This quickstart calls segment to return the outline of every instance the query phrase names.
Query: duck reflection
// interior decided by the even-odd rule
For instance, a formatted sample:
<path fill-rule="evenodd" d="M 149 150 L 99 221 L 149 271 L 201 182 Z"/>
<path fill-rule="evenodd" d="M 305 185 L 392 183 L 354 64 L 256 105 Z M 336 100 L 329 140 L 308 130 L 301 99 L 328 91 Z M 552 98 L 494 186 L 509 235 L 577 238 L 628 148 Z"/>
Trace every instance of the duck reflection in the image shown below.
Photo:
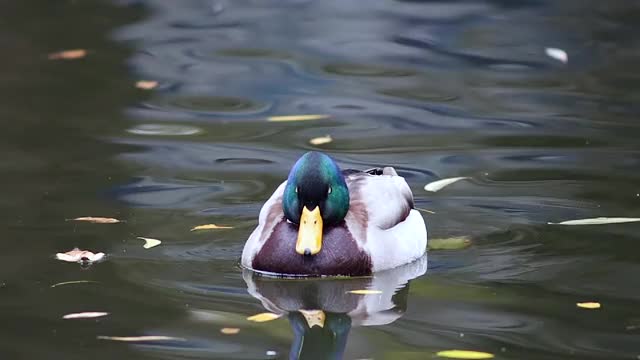
<path fill-rule="evenodd" d="M 289 355 L 289 359 L 342 359 L 346 347 L 348 335 L 352 327 L 390 324 L 402 316 L 406 310 L 409 281 L 424 274 L 427 269 L 427 260 L 426 256 L 413 263 L 366 277 L 348 278 L 301 278 L 287 279 L 267 277 L 245 269 L 243 276 L 250 294 L 260 301 L 266 310 L 288 317 L 294 336 Z M 365 295 L 352 293 L 353 290 L 377 290 Z"/>

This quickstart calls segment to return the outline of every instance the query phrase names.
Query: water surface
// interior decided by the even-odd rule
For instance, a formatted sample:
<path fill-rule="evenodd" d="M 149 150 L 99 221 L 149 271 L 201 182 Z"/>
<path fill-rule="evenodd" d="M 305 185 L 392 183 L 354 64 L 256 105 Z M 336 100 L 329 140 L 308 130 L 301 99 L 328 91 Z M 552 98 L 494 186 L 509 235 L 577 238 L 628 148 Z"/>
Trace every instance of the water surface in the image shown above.
<path fill-rule="evenodd" d="M 640 355 L 640 267 L 639 224 L 576 227 L 553 226 L 546 223 L 601 216 L 640 217 L 638 95 L 640 8 L 634 2 L 560 1 L 317 1 L 299 0 L 65 1 L 23 0 L 0 4 L 0 38 L 5 54 L 0 60 L 0 140 L 2 255 L 0 279 L 1 354 L 10 359 L 241 359 L 300 358 L 388 359 L 430 359 L 439 350 L 462 349 L 491 352 L 501 359 L 633 359 Z M 425 215 L 430 237 L 471 236 L 474 245 L 463 250 L 431 251 L 423 261 L 373 278 L 286 282 L 256 278 L 237 267 L 243 243 L 255 225 L 260 207 L 302 153 L 312 149 L 326 151 L 344 167 L 395 166 L 414 191 L 417 206 L 436 212 Z M 107 252 L 108 259 L 87 269 L 53 259 L 55 253 L 77 247 Z M 100 340 L 98 336 L 134 336 L 163 335 L 182 340 L 127 343 Z M 458 175 L 472 177 L 434 194 L 422 190 L 427 182 Z M 86 59 L 48 61 L 47 53 L 74 48 L 88 49 Z M 325 309 L 325 326 L 309 328 L 309 320 L 296 309 Z M 299 122 L 268 122 L 268 116 L 320 114 L 329 118 Z M 109 216 L 125 221 L 117 224 L 90 224 L 65 221 L 80 216 Z M 104 310 L 111 315 L 97 320 L 62 320 L 63 314 Z M 249 323 L 245 317 L 268 310 L 284 316 L 265 324 Z M 234 229 L 191 233 L 191 227 L 211 222 Z M 545 55 L 545 48 L 560 48 L 568 53 L 568 64 Z M 346 291 L 368 287 L 379 288 L 384 295 L 354 296 Z M 145 251 L 138 236 L 162 239 L 162 245 Z M 575 307 L 579 301 L 600 301 L 602 309 L 589 311 Z M 154 90 L 135 89 L 137 80 L 159 81 Z M 333 142 L 313 147 L 310 138 L 331 135 Z M 237 335 L 222 335 L 223 327 L 240 328 Z M 58 283 L 78 280 L 94 282 L 53 286 Z"/>

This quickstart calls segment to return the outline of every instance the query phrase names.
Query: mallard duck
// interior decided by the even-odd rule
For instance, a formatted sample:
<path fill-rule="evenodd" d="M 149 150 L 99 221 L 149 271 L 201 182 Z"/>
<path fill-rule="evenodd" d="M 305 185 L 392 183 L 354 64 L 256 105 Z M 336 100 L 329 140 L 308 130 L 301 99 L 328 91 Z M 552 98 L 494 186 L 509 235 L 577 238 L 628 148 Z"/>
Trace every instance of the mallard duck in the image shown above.
<path fill-rule="evenodd" d="M 414 209 L 413 195 L 405 180 L 392 167 L 376 168 L 365 171 L 349 170 L 342 171 L 333 159 L 321 152 L 308 152 L 301 157 L 292 168 L 286 181 L 279 186 L 261 209 L 257 226 L 246 242 L 242 255 L 241 263 L 245 268 L 274 275 L 307 276 L 337 275 L 354 276 L 368 275 L 374 272 L 392 268 L 411 262 L 421 257 L 426 251 L 427 233 L 424 221 L 420 213 Z"/>

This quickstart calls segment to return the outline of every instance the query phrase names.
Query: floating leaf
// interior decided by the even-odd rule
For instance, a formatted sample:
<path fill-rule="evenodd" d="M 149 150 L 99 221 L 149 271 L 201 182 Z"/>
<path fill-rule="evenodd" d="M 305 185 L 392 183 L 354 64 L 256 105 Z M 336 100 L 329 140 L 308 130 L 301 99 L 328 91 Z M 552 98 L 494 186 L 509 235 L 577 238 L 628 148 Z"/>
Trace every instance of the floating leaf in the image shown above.
<path fill-rule="evenodd" d="M 281 315 L 276 314 L 267 312 L 265 312 L 248 317 L 247 320 L 255 322 L 265 322 L 274 320 L 279 318 Z"/>
<path fill-rule="evenodd" d="M 239 333 L 240 331 L 240 329 L 238 328 L 224 328 L 220 329 L 220 331 L 222 334 L 229 335 L 234 335 Z"/>
<path fill-rule="evenodd" d="M 213 224 L 205 224 L 207 225 L 202 225 L 196 226 L 189 231 L 193 231 L 202 230 L 221 229 L 233 229 L 233 227 L 229 226 L 221 226 Z"/>
<path fill-rule="evenodd" d="M 359 290 L 352 290 L 347 292 L 347 293 L 359 295 L 365 295 L 382 294 L 382 291 L 378 290 L 368 289 L 363 289 Z"/>
<path fill-rule="evenodd" d="M 308 142 L 312 145 L 321 145 L 325 144 L 330 143 L 333 141 L 332 137 L 329 135 L 313 138 Z"/>
<path fill-rule="evenodd" d="M 51 288 L 54 288 L 60 286 L 73 284 L 86 283 L 98 283 L 97 281 L 85 280 L 79 280 L 75 281 L 70 281 L 58 283 L 51 285 Z"/>
<path fill-rule="evenodd" d="M 425 185 L 424 190 L 432 192 L 436 192 L 449 185 L 464 179 L 469 179 L 469 177 L 455 177 L 453 178 L 447 178 L 435 181 Z"/>
<path fill-rule="evenodd" d="M 429 250 L 453 250 L 462 249 L 467 247 L 471 245 L 471 239 L 466 236 L 459 236 L 461 237 L 441 238 L 433 239 L 429 239 L 427 245 Z"/>
<path fill-rule="evenodd" d="M 596 218 L 592 218 L 571 220 L 556 223 L 550 222 L 547 224 L 556 225 L 593 225 L 612 224 L 621 223 L 636 222 L 640 221 L 640 218 L 635 218 L 613 217 L 600 217 Z"/>
<path fill-rule="evenodd" d="M 161 241 L 157 239 L 141 237 L 137 237 L 137 238 L 145 241 L 145 243 L 143 246 L 143 248 L 148 249 L 152 248 L 161 244 Z"/>
<path fill-rule="evenodd" d="M 48 55 L 48 59 L 53 60 L 69 60 L 82 58 L 86 56 L 87 55 L 87 51 L 83 49 L 74 49 L 72 50 L 66 50 L 58 52 L 51 53 Z"/>
<path fill-rule="evenodd" d="M 307 115 L 295 115 L 279 116 L 275 116 L 267 117 L 268 121 L 275 122 L 285 122 L 298 121 L 317 120 L 322 119 L 329 118 L 329 115 L 314 114 L 311 114 Z"/>
<path fill-rule="evenodd" d="M 435 214 L 435 212 L 430 210 L 421 208 L 415 207 L 416 210 L 424 212 L 431 214 Z"/>
<path fill-rule="evenodd" d="M 97 339 L 104 340 L 118 341 L 127 342 L 139 342 L 160 341 L 185 341 L 185 339 L 181 338 L 166 336 L 97 336 Z"/>
<path fill-rule="evenodd" d="M 71 220 L 76 221 L 83 221 L 93 223 L 106 224 L 110 224 L 122 222 L 119 220 L 114 218 L 100 217 L 79 217 Z"/>
<path fill-rule="evenodd" d="M 79 319 L 94 318 L 106 316 L 110 313 L 104 312 L 83 312 L 81 313 L 74 313 L 68 314 L 63 316 L 63 319 Z"/>
<path fill-rule="evenodd" d="M 588 309 L 597 309 L 601 308 L 601 304 L 597 302 L 579 302 L 581 303 L 576 303 L 577 306 L 581 308 Z"/>
<path fill-rule="evenodd" d="M 545 48 L 545 52 L 548 56 L 561 62 L 566 64 L 568 61 L 568 56 L 566 52 L 564 50 L 556 48 Z"/>
<path fill-rule="evenodd" d="M 299 309 L 298 311 L 303 315 L 307 323 L 309 328 L 316 326 L 323 328 L 325 323 L 326 315 L 323 310 L 307 310 Z"/>
<path fill-rule="evenodd" d="M 462 350 L 447 350 L 445 351 L 441 351 L 435 354 L 440 357 L 459 359 L 489 359 L 494 358 L 494 355 L 490 353 L 474 351 Z"/>
<path fill-rule="evenodd" d="M 158 82 L 156 81 L 145 80 L 141 80 L 137 82 L 136 83 L 136 87 L 140 89 L 146 90 L 150 90 L 155 88 L 158 86 Z"/>
<path fill-rule="evenodd" d="M 102 260 L 105 256 L 103 252 L 96 253 L 86 250 L 80 250 L 79 248 L 75 248 L 65 253 L 57 253 L 55 258 L 62 261 L 71 262 L 75 262 L 80 263 L 86 265 Z"/>

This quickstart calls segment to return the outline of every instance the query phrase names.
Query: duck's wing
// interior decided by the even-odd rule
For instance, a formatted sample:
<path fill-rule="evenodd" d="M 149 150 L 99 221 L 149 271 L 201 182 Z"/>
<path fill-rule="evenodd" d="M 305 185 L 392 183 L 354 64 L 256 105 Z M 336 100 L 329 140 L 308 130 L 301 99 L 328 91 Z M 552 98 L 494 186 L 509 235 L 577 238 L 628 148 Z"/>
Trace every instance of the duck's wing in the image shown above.
<path fill-rule="evenodd" d="M 347 170 L 346 179 L 350 194 L 350 210 L 360 222 L 366 221 L 368 227 L 374 226 L 381 229 L 390 229 L 406 219 L 414 207 L 413 195 L 408 185 L 403 177 L 397 175 L 396 170 L 390 167 L 372 169 L 362 172 Z"/>
<path fill-rule="evenodd" d="M 263 206 L 259 214 L 258 225 L 248 239 L 243 250 L 241 262 L 244 267 L 251 268 L 253 259 L 262 247 L 275 227 L 284 217 L 282 198 L 287 181 L 284 181 L 274 192 Z"/>

